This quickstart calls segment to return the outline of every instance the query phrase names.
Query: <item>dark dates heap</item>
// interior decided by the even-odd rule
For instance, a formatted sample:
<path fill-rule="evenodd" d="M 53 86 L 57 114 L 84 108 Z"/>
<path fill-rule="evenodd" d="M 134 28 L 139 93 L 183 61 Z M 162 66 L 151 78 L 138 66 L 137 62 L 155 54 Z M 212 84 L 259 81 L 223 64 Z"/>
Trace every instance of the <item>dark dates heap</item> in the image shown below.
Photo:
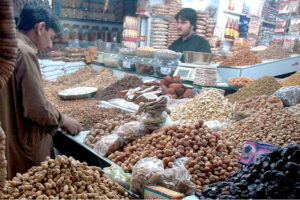
<path fill-rule="evenodd" d="M 290 143 L 287 148 L 280 147 L 276 150 L 266 155 L 260 160 L 255 163 L 253 163 L 228 177 L 226 181 L 217 182 L 212 184 L 201 192 L 196 192 L 196 196 L 200 199 L 250 199 L 248 198 L 257 199 L 300 199 L 300 146 L 293 143 Z"/>

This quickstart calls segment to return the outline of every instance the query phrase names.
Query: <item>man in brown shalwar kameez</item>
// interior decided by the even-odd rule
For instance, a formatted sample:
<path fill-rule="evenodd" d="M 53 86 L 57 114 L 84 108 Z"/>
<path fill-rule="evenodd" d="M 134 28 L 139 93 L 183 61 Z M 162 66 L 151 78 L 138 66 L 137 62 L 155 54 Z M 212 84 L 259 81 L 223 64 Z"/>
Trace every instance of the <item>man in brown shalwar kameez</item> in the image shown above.
<path fill-rule="evenodd" d="M 14 73 L 4 88 L 0 92 L 0 117 L 1 125 L 6 135 L 6 154 L 8 165 L 8 178 L 12 179 L 16 173 L 25 173 L 30 168 L 39 164 L 40 162 L 45 160 L 46 156 L 53 156 L 53 144 L 52 137 L 56 132 L 59 127 L 74 135 L 78 134 L 80 130 L 80 124 L 75 120 L 61 113 L 48 102 L 45 97 L 41 73 L 38 61 L 37 52 L 45 50 L 47 48 L 52 48 L 52 42 L 55 36 L 60 30 L 60 25 L 58 19 L 52 12 L 49 6 L 39 1 L 26 3 L 21 13 L 17 36 L 18 44 L 18 55 Z"/>

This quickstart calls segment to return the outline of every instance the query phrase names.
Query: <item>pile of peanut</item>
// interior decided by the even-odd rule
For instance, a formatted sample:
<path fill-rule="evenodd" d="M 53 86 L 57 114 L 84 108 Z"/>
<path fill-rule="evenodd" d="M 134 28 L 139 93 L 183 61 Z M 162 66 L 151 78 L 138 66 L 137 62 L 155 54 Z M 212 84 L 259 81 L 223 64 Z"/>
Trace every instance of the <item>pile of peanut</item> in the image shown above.
<path fill-rule="evenodd" d="M 95 125 L 87 135 L 84 141 L 84 143 L 92 148 L 94 148 L 96 143 L 104 136 L 111 134 L 113 130 L 126 123 L 132 121 L 136 121 L 137 119 L 137 115 L 133 114 L 128 114 L 122 115 L 124 114 L 120 114 L 115 117 L 111 119 L 105 120 L 96 124 Z"/>
<path fill-rule="evenodd" d="M 59 156 L 54 160 L 48 157 L 46 161 L 42 162 L 40 166 L 32 167 L 26 174 L 17 174 L 13 180 L 7 182 L 7 187 L 1 197 L 1 199 L 50 199 L 123 199 L 127 199 L 131 198 L 127 192 L 118 184 L 109 179 L 99 167 L 91 167 L 84 163 L 79 162 L 71 157 L 69 158 L 65 156 Z"/>
<path fill-rule="evenodd" d="M 140 159 L 148 157 L 155 157 L 159 159 L 162 159 L 165 167 L 172 168 L 175 160 L 182 157 L 187 157 L 191 159 L 187 164 L 186 168 L 188 169 L 192 177 L 192 181 L 196 184 L 198 190 L 200 190 L 207 185 L 214 182 L 224 180 L 231 174 L 238 169 L 238 160 L 240 156 L 238 152 L 234 150 L 231 144 L 223 139 L 220 135 L 214 133 L 203 124 L 201 120 L 191 125 L 175 125 L 163 128 L 126 145 L 122 151 L 117 151 L 108 156 L 109 159 L 121 166 L 124 171 L 131 172 L 133 167 Z"/>
<path fill-rule="evenodd" d="M 0 125 L 0 189 L 4 188 L 5 186 L 7 175 L 7 163 L 5 155 L 5 144 L 6 146 L 5 137 L 6 139 L 5 134 L 1 127 L 1 122 Z"/>
<path fill-rule="evenodd" d="M 294 142 L 292 143 L 300 144 L 300 136 L 299 132 L 300 128 L 300 120 L 299 115 L 297 115 L 293 112 L 283 108 L 274 105 L 266 109 L 259 111 L 251 116 L 239 121 L 232 124 L 219 132 L 217 132 L 226 139 L 231 142 L 234 147 L 238 149 L 242 149 L 244 144 L 245 140 L 256 140 L 262 142 L 286 147 L 289 143 Z"/>

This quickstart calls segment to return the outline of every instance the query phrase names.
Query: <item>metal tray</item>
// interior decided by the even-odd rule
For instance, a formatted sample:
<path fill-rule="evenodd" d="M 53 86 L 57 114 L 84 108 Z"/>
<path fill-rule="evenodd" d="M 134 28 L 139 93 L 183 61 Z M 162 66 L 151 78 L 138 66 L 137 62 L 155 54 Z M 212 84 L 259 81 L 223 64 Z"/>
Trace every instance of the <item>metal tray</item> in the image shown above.
<path fill-rule="evenodd" d="M 98 88 L 92 87 L 79 87 L 75 88 L 70 88 L 59 92 L 58 95 L 59 95 L 61 99 L 66 100 L 71 100 L 87 98 L 93 98 L 96 93 L 98 90 Z M 91 91 L 79 92 L 75 92 L 76 89 L 80 89 L 78 88 L 82 88 L 82 90 L 86 89 Z M 68 93 L 69 91 L 69 95 Z"/>

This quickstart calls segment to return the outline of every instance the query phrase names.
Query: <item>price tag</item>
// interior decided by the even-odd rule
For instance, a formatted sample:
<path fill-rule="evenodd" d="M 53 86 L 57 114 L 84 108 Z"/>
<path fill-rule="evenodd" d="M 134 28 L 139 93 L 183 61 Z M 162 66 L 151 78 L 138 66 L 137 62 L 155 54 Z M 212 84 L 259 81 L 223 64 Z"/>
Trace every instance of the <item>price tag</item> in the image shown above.
<path fill-rule="evenodd" d="M 250 140 L 246 140 L 244 144 L 244 147 L 239 161 L 241 164 L 248 165 L 254 162 L 255 162 L 261 158 L 263 154 L 265 154 L 277 149 L 279 147 L 274 145 L 262 143 L 256 141 Z"/>
<path fill-rule="evenodd" d="M 171 68 L 165 67 L 161 67 L 160 70 L 163 75 L 167 75 L 171 73 Z"/>
<path fill-rule="evenodd" d="M 125 60 L 123 62 L 123 68 L 130 69 L 131 67 L 131 63 L 129 61 Z"/>

